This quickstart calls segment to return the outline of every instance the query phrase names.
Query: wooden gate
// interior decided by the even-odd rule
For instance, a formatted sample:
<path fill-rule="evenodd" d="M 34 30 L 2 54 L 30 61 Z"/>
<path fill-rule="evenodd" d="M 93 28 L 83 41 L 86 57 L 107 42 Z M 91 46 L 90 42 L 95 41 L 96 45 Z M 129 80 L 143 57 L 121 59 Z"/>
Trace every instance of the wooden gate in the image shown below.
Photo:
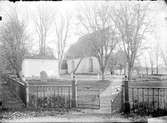
<path fill-rule="evenodd" d="M 100 109 L 100 90 L 96 89 L 97 90 L 93 89 L 89 89 L 83 88 L 85 89 L 78 89 L 77 92 L 77 107 L 79 108 L 83 108 L 96 109 Z"/>

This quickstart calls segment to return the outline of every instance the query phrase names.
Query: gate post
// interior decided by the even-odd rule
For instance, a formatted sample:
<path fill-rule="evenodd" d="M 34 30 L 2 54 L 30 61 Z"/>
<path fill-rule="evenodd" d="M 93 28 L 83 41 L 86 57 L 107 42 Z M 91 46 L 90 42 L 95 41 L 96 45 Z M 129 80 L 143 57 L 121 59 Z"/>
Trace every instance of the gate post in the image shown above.
<path fill-rule="evenodd" d="M 74 107 L 74 109 L 77 105 L 77 92 L 76 81 L 75 76 L 73 76 L 72 85 L 72 107 Z"/>
<path fill-rule="evenodd" d="M 129 98 L 129 92 L 128 81 L 127 76 L 125 76 L 125 80 L 123 81 L 124 85 L 124 92 L 125 98 L 124 96 L 125 101 L 124 106 L 124 113 L 130 113 L 130 109 Z"/>
<path fill-rule="evenodd" d="M 124 112 L 124 81 L 122 81 L 121 90 L 121 112 Z"/>
<path fill-rule="evenodd" d="M 26 107 L 28 107 L 29 103 L 29 89 L 28 82 L 24 81 L 27 82 L 25 84 L 25 88 L 26 94 L 25 92 L 26 100 Z"/>

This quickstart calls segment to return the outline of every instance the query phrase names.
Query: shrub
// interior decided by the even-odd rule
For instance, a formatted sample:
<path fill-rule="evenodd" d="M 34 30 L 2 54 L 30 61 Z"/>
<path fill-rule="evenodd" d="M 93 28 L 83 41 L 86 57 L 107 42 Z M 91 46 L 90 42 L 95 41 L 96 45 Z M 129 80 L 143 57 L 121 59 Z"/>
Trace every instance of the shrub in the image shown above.
<path fill-rule="evenodd" d="M 156 116 L 162 116 L 167 114 L 167 109 L 162 109 L 158 107 L 155 106 L 156 102 L 155 100 L 153 103 L 153 101 L 149 103 L 147 102 L 138 102 L 136 99 L 134 102 L 133 108 L 132 106 L 131 111 L 139 115 L 143 116 L 147 115 L 151 115 L 155 117 Z"/>
<path fill-rule="evenodd" d="M 49 96 L 50 97 L 42 97 L 38 98 L 38 102 L 36 103 L 38 103 L 38 107 L 41 108 L 52 108 L 56 107 L 61 108 L 65 108 L 66 104 L 65 106 L 65 98 L 60 96 L 53 97 Z"/>

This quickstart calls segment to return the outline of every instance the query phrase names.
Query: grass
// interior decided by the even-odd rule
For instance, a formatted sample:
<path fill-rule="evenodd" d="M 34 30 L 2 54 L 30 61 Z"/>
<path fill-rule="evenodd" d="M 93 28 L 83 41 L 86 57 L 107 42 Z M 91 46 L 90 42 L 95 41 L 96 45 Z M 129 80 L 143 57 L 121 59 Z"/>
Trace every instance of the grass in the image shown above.
<path fill-rule="evenodd" d="M 90 88 L 93 89 L 98 89 L 102 91 L 109 86 L 110 82 L 109 80 L 77 80 L 77 85 L 78 89 Z M 47 84 L 46 82 L 44 83 L 43 81 L 43 83 L 38 80 L 30 80 L 27 82 L 31 85 L 71 85 L 72 83 L 72 81 L 70 80 L 60 80 L 56 79 L 58 80 L 48 80 Z"/>
<path fill-rule="evenodd" d="M 82 88 L 89 87 L 93 89 L 105 90 L 105 88 L 107 88 L 109 86 L 110 82 L 109 80 L 102 80 L 94 81 L 96 80 L 92 81 L 94 80 L 91 81 L 81 80 L 77 82 L 78 84 L 78 88 Z"/>

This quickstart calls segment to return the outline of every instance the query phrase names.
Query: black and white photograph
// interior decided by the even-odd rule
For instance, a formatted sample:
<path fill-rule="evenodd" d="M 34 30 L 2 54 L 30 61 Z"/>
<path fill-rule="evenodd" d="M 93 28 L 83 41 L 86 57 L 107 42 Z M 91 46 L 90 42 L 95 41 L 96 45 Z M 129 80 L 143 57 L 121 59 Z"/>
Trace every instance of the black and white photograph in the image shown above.
<path fill-rule="evenodd" d="M 167 123 L 167 6 L 166 2 L 162 0 L 156 1 L 128 1 L 124 0 L 106 1 L 70 1 L 18 1 L 14 2 L 6 1 L 0 1 L 0 123 L 38 122 L 36 123 L 63 122 L 130 122 Z"/>

